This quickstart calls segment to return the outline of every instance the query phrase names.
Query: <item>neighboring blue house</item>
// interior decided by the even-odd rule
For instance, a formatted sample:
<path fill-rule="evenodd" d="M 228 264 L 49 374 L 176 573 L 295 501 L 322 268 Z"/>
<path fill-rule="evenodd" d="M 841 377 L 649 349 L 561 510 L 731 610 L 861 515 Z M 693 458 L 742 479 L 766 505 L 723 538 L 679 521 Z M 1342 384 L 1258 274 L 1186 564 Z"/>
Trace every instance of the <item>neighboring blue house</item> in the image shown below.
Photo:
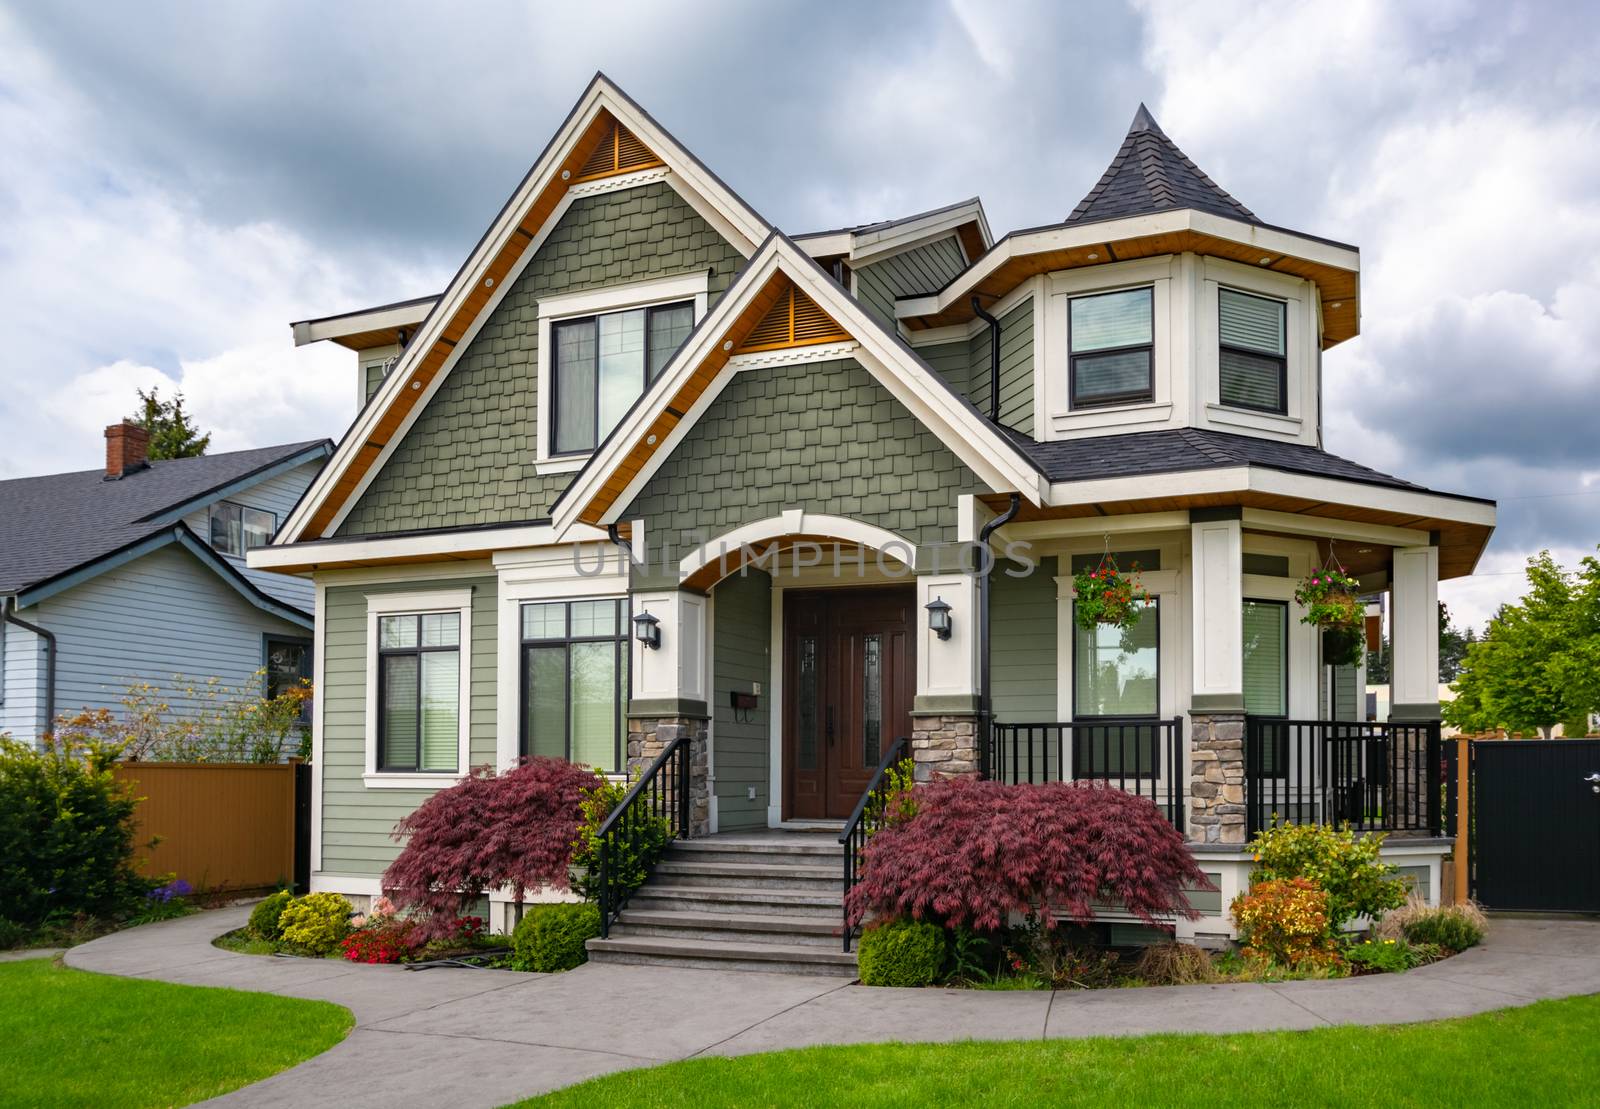
<path fill-rule="evenodd" d="M 312 586 L 307 582 L 246 568 L 245 553 L 268 543 L 330 454 L 331 443 L 321 440 L 175 460 L 146 461 L 148 433 L 126 422 L 106 429 L 106 469 L 0 481 L 0 733 L 35 741 L 52 717 L 100 707 L 116 709 L 131 682 L 149 682 L 170 690 L 175 674 L 240 687 L 265 667 L 269 689 L 312 675 Z M 167 698 L 178 713 L 193 707 L 180 699 Z"/>

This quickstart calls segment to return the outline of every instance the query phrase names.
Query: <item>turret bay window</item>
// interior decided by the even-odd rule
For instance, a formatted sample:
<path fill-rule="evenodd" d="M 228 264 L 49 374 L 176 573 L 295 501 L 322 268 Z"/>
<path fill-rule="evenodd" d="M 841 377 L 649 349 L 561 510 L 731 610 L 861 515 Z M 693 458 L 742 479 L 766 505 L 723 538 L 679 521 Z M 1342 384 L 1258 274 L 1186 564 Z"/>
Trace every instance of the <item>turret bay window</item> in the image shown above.
<path fill-rule="evenodd" d="M 1074 297 L 1069 304 L 1070 405 L 1074 409 L 1108 405 L 1149 402 L 1154 399 L 1153 367 L 1154 291 L 1150 286 Z"/>
<path fill-rule="evenodd" d="M 1242 674 L 1244 707 L 1247 715 L 1283 719 L 1288 717 L 1288 674 L 1289 609 L 1287 602 L 1245 599 L 1243 603 Z M 1263 731 L 1264 740 L 1259 751 L 1249 752 L 1259 763 L 1256 772 L 1264 776 L 1281 777 L 1288 768 L 1288 736 L 1285 728 L 1270 728 Z"/>
<path fill-rule="evenodd" d="M 663 369 L 694 327 L 695 307 L 693 300 L 557 321 L 551 325 L 553 414 L 551 430 L 552 454 L 586 453 L 595 449 Z"/>
<path fill-rule="evenodd" d="M 1146 602 L 1136 623 L 1127 628 L 1101 623 L 1088 630 L 1073 623 L 1073 719 L 1076 724 L 1105 720 L 1105 728 L 1074 728 L 1072 759 L 1073 778 L 1120 777 L 1156 777 L 1160 774 L 1159 685 L 1159 597 Z"/>
<path fill-rule="evenodd" d="M 628 601 L 622 599 L 529 603 L 521 605 L 521 725 L 520 748 L 522 755 L 559 757 L 608 772 L 619 772 L 624 765 L 625 717 L 628 682 Z"/>
<path fill-rule="evenodd" d="M 1222 288 L 1218 290 L 1220 400 L 1223 405 L 1280 414 L 1286 412 L 1287 367 L 1286 346 L 1286 305 L 1283 301 Z"/>
<path fill-rule="evenodd" d="M 378 617 L 378 736 L 377 769 L 381 772 L 458 772 L 461 715 L 461 616 L 458 611 L 422 614 L 386 615 Z"/>

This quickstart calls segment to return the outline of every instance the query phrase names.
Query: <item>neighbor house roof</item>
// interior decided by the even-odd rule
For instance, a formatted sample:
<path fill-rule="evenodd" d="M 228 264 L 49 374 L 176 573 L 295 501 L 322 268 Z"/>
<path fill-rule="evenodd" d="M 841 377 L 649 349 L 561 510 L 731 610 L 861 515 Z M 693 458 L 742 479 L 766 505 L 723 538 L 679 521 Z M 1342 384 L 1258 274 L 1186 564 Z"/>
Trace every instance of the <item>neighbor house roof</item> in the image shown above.
<path fill-rule="evenodd" d="M 1142 102 L 1124 140 L 1104 174 L 1067 218 L 1066 223 L 1086 222 L 1147 214 L 1186 207 L 1258 224 L 1256 216 L 1202 172 L 1161 129 Z"/>
<path fill-rule="evenodd" d="M 180 516 L 242 484 L 265 477 L 270 472 L 326 457 L 332 445 L 325 439 L 189 458 L 157 461 L 120 479 L 108 480 L 101 469 L 0 481 L 0 595 L 23 594 L 183 528 Z"/>

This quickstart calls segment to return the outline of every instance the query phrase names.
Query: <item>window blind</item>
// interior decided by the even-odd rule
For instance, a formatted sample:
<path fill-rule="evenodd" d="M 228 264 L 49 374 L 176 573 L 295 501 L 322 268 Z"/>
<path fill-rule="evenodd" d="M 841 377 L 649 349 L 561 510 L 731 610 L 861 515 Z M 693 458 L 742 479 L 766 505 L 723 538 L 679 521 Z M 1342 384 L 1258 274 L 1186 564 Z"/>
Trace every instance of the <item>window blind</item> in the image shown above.
<path fill-rule="evenodd" d="M 1243 691 L 1245 710 L 1248 714 L 1267 716 L 1287 716 L 1287 605 L 1283 602 L 1247 601 L 1243 605 Z"/>
<path fill-rule="evenodd" d="M 1285 411 L 1284 382 L 1286 371 L 1286 305 L 1280 301 L 1219 289 L 1220 401 L 1226 405 L 1278 412 Z"/>

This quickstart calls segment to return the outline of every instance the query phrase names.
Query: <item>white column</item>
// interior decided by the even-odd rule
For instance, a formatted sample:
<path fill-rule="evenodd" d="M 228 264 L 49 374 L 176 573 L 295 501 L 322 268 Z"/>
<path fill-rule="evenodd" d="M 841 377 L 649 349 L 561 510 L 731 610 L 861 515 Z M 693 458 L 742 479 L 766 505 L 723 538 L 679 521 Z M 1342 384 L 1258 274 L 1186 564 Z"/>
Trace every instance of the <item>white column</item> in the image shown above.
<path fill-rule="evenodd" d="M 1191 523 L 1193 595 L 1192 645 L 1193 669 L 1192 708 L 1197 712 L 1242 712 L 1242 526 L 1239 518 L 1204 520 Z"/>
<path fill-rule="evenodd" d="M 979 630 L 977 623 L 977 580 L 972 574 L 953 573 L 917 576 L 917 609 L 913 615 L 917 665 L 916 710 L 934 713 L 971 713 L 976 706 Z M 951 606 L 951 636 L 942 640 L 928 628 L 928 615 L 924 606 L 937 597 Z"/>
<path fill-rule="evenodd" d="M 660 647 L 648 648 L 629 630 L 632 653 L 632 695 L 635 701 L 654 704 L 662 715 L 673 715 L 682 708 L 695 708 L 703 712 L 708 695 L 705 659 L 707 598 L 699 594 L 680 590 L 637 593 L 633 598 L 634 616 L 647 612 L 660 620 Z"/>
<path fill-rule="evenodd" d="M 1438 547 L 1430 545 L 1396 548 L 1393 553 L 1392 593 L 1393 599 L 1390 719 L 1438 719 Z"/>

